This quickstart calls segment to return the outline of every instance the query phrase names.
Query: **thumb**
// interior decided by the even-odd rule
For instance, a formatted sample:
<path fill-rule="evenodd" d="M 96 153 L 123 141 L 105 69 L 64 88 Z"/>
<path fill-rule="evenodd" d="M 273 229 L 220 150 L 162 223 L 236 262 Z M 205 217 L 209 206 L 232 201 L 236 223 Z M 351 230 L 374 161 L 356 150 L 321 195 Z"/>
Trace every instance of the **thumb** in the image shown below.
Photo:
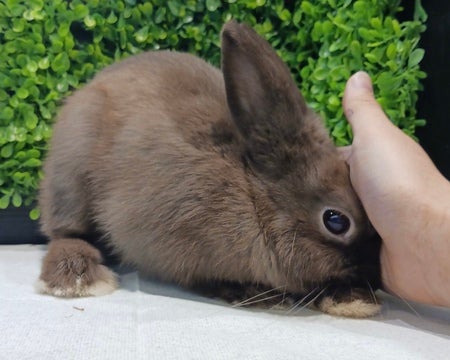
<path fill-rule="evenodd" d="M 381 130 L 386 126 L 390 127 L 393 126 L 385 114 L 380 106 L 375 99 L 371 80 L 368 74 L 360 70 L 349 78 L 344 92 L 343 105 L 345 115 L 352 127 L 353 133 L 357 136 L 363 133 L 374 131 L 376 129 Z"/>

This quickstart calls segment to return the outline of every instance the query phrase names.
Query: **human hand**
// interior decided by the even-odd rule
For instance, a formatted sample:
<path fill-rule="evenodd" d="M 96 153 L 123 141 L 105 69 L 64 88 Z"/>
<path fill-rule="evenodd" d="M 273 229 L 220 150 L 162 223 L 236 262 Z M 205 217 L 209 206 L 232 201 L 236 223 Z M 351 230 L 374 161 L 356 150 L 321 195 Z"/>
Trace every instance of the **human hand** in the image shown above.
<path fill-rule="evenodd" d="M 450 306 L 450 184 L 439 172 L 421 147 L 390 122 L 374 97 L 369 76 L 363 72 L 358 72 L 349 79 L 345 90 L 343 102 L 344 112 L 353 129 L 354 139 L 351 146 L 342 150 L 350 169 L 351 181 L 372 223 L 382 238 L 381 258 L 382 278 L 384 286 L 389 292 L 407 299 L 438 305 Z"/>

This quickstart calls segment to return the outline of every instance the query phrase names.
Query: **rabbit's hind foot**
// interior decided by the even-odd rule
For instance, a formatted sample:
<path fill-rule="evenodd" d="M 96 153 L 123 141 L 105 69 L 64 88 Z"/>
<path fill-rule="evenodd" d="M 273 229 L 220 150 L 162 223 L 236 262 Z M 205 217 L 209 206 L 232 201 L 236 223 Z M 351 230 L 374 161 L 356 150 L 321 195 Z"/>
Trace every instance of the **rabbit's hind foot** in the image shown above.
<path fill-rule="evenodd" d="M 73 297 L 96 296 L 105 295 L 114 291 L 118 286 L 116 275 L 109 269 L 105 266 L 101 264 L 102 260 L 100 252 L 94 247 L 85 241 L 78 239 L 56 239 L 50 242 L 47 254 L 44 256 L 40 277 L 36 285 L 36 290 L 41 293 L 47 294 L 59 297 Z"/>

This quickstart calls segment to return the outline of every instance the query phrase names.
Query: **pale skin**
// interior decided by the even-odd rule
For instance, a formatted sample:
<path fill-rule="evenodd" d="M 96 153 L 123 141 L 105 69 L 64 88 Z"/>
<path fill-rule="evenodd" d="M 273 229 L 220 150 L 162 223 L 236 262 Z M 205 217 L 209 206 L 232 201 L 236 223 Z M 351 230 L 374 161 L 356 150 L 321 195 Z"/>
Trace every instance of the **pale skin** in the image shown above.
<path fill-rule="evenodd" d="M 351 77 L 347 83 L 343 101 L 344 112 L 353 129 L 354 137 L 352 145 L 342 150 L 350 169 L 351 181 L 372 223 L 383 239 L 381 254 L 382 280 L 387 291 L 404 299 L 440 306 L 450 307 L 450 182 L 439 172 L 423 149 L 419 145 L 391 123 L 374 97 L 370 78 L 365 72 L 358 72 Z"/>

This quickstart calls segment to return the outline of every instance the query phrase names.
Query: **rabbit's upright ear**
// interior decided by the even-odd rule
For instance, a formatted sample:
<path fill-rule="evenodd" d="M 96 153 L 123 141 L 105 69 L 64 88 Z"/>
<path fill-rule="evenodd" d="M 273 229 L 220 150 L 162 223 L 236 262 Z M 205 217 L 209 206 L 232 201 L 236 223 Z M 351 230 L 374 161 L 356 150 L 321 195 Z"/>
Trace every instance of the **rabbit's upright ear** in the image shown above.
<path fill-rule="evenodd" d="M 308 112 L 305 101 L 299 91 L 287 67 L 265 39 L 258 35 L 253 29 L 246 25 L 231 21 L 226 24 L 222 31 L 222 69 L 224 77 L 228 105 L 234 122 L 244 138 L 246 155 L 257 170 L 273 177 L 280 177 L 295 155 L 292 152 L 294 147 L 298 152 L 298 146 L 291 146 L 298 143 Z"/>

